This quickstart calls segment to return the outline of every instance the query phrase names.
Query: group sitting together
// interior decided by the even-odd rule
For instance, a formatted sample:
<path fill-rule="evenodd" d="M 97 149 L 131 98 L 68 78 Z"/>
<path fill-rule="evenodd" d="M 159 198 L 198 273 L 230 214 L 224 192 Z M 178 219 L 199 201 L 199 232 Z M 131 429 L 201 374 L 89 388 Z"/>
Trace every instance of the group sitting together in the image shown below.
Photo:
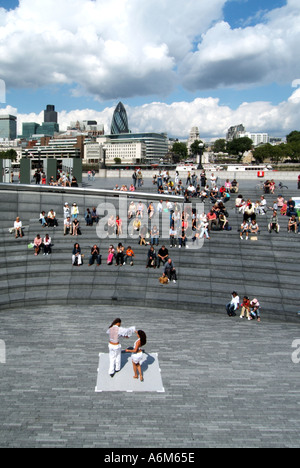
<path fill-rule="evenodd" d="M 245 318 L 249 320 L 253 320 L 257 319 L 258 323 L 261 321 L 260 302 L 255 298 L 251 301 L 248 296 L 244 296 L 242 303 L 240 305 L 240 299 L 237 292 L 233 290 L 231 300 L 226 306 L 226 310 L 229 317 L 234 317 L 241 306 L 241 312 L 240 317 L 241 319 Z"/>
<path fill-rule="evenodd" d="M 271 213 L 268 224 L 268 229 L 269 233 L 275 232 L 280 233 L 279 213 L 283 216 L 289 216 L 290 218 L 288 222 L 288 232 L 300 233 L 300 225 L 297 218 L 297 213 L 295 205 L 295 201 L 291 198 L 287 202 L 280 194 L 271 207 L 267 207 L 267 201 L 263 195 L 260 200 L 253 204 L 250 200 L 245 201 L 242 195 L 239 195 L 236 200 L 236 210 L 243 214 L 243 222 L 240 228 L 240 237 L 242 240 L 245 233 L 247 240 L 249 235 L 250 234 L 258 234 L 260 231 L 256 219 L 257 215 L 265 216 L 270 209 Z"/>

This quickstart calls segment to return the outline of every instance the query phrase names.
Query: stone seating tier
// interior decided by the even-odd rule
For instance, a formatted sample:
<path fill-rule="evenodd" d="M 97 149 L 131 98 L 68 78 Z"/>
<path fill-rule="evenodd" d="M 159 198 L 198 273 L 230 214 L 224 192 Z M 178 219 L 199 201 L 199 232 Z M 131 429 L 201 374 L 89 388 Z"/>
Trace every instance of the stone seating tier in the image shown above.
<path fill-rule="evenodd" d="M 166 238 L 161 240 L 168 248 L 177 269 L 178 283 L 163 286 L 157 281 L 163 270 L 146 269 L 147 247 L 138 246 L 138 241 L 123 238 L 98 240 L 95 227 L 86 227 L 81 216 L 82 237 L 63 236 L 61 214 L 64 201 L 77 202 L 81 213 L 101 201 L 101 197 L 97 199 L 79 195 L 66 198 L 64 194 L 32 194 L 1 191 L 0 212 L 0 223 L 2 260 L 0 267 L 0 305 L 2 309 L 23 306 L 70 305 L 88 304 L 100 308 L 101 304 L 140 306 L 194 311 L 198 313 L 225 312 L 225 305 L 230 299 L 231 292 L 236 289 L 240 296 L 256 297 L 261 301 L 264 318 L 286 321 L 298 321 L 298 290 L 300 265 L 298 265 L 300 236 L 286 233 L 287 218 L 281 218 L 282 229 L 278 235 L 267 233 L 267 217 L 257 217 L 261 230 L 258 241 L 240 241 L 237 230 L 241 222 L 241 215 L 234 212 L 234 196 L 228 205 L 231 232 L 212 232 L 211 238 L 200 250 L 170 249 Z M 110 242 L 116 246 L 118 242 L 132 246 L 136 255 L 134 267 L 118 267 L 106 265 L 107 252 Z M 34 257 L 33 251 L 26 248 L 38 232 L 43 236 L 47 231 L 50 235 L 54 244 L 52 255 Z M 41 206 L 46 211 L 52 208 L 58 213 L 59 227 L 43 229 L 37 219 Z M 17 213 L 26 226 L 24 239 L 17 239 L 7 231 L 15 219 Z M 88 267 L 88 259 L 91 247 L 94 243 L 101 244 L 102 266 Z M 75 268 L 71 264 L 72 247 L 78 240 L 85 255 L 84 265 Z M 244 194 L 253 200 L 259 198 L 256 190 Z M 206 211 L 212 206 L 208 202 L 205 206 Z M 269 204 L 275 197 L 268 196 Z M 117 199 L 109 199 L 115 204 Z"/>

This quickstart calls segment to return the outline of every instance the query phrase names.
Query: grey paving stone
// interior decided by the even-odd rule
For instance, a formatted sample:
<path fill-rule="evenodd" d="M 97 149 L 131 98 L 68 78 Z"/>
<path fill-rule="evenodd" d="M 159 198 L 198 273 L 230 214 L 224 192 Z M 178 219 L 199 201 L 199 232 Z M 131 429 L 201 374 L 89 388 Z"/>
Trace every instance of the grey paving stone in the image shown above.
<path fill-rule="evenodd" d="M 0 366 L 1 417 L 0 440 L 1 447 L 139 447 L 191 448 L 203 447 L 299 447 L 298 431 L 300 420 L 299 395 L 299 364 L 292 363 L 293 341 L 299 337 L 299 325 L 270 322 L 250 322 L 218 315 L 143 308 L 95 305 L 89 307 L 63 306 L 23 308 L 1 313 L 1 337 L 7 344 L 7 363 Z M 125 324 L 133 324 L 144 329 L 148 337 L 147 352 L 158 352 L 165 394 L 118 394 L 117 398 L 108 393 L 95 394 L 99 351 L 107 353 L 106 328 L 116 315 L 121 315 Z M 143 437 L 141 437 L 140 420 L 143 416 Z M 126 339 L 122 346 L 129 345 Z"/>

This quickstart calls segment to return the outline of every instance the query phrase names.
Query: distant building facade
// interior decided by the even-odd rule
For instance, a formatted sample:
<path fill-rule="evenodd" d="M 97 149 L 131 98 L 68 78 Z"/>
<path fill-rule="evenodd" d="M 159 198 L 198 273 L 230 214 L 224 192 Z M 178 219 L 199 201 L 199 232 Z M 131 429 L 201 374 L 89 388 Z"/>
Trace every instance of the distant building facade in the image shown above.
<path fill-rule="evenodd" d="M 200 134 L 199 129 L 198 127 L 192 127 L 187 144 L 188 152 L 189 155 L 191 155 L 191 147 L 194 142 L 198 140 L 199 142 L 200 138 Z"/>
<path fill-rule="evenodd" d="M 42 158 L 53 158 L 57 159 L 70 158 L 79 158 L 83 159 L 84 155 L 84 145 L 86 140 L 86 136 L 69 137 L 55 138 L 51 138 L 42 136 L 42 137 L 26 148 L 23 149 L 23 156 L 33 159 Z"/>
<path fill-rule="evenodd" d="M 69 125 L 68 130 L 74 130 L 79 132 L 86 133 L 90 136 L 94 136 L 96 137 L 104 134 L 104 125 L 102 124 L 98 124 L 97 121 L 89 120 L 86 120 L 82 121 L 70 122 L 70 127 Z"/>
<path fill-rule="evenodd" d="M 17 117 L 12 115 L 0 115 L 0 139 L 15 140 L 17 137 Z"/>
<path fill-rule="evenodd" d="M 262 144 L 266 144 L 270 142 L 270 138 L 268 134 L 266 133 L 257 133 L 245 132 L 245 133 L 240 135 L 240 137 L 246 137 L 250 138 L 253 142 L 254 147 L 255 146 L 258 146 Z"/>
<path fill-rule="evenodd" d="M 107 145 L 109 143 L 113 144 L 126 145 L 134 143 L 143 143 L 145 150 L 142 151 L 142 162 L 148 163 L 159 162 L 160 159 L 164 158 L 168 151 L 168 138 L 167 134 L 163 133 L 131 133 L 127 134 L 111 135 L 106 135 L 97 139 L 98 143 Z"/>
<path fill-rule="evenodd" d="M 57 123 L 58 121 L 58 115 L 56 111 L 55 110 L 55 106 L 53 105 L 47 105 L 46 109 L 44 112 L 44 123 Z"/>
<path fill-rule="evenodd" d="M 30 139 L 31 138 L 35 135 L 43 135 L 52 137 L 57 133 L 59 133 L 59 124 L 52 122 L 45 122 L 41 124 L 34 122 L 26 123 L 28 122 L 22 124 L 22 138 L 26 139 Z"/>
<path fill-rule="evenodd" d="M 44 110 L 44 121 L 41 125 L 35 122 L 26 122 L 22 124 L 22 138 L 27 140 L 31 138 L 35 135 L 43 135 L 53 137 L 57 133 L 59 133 L 59 125 L 57 122 L 57 118 L 58 114 L 55 110 L 55 105 L 47 105 L 46 110 Z"/>
<path fill-rule="evenodd" d="M 246 131 L 245 127 L 241 124 L 239 125 L 230 127 L 227 132 L 226 139 L 227 141 L 231 141 L 237 138 L 240 138 L 240 135 L 245 133 Z"/>
<path fill-rule="evenodd" d="M 266 144 L 270 142 L 270 138 L 268 134 L 267 133 L 263 133 L 247 132 L 244 126 L 245 125 L 239 124 L 241 125 L 230 127 L 228 130 L 226 138 L 228 142 L 238 138 L 242 138 L 246 137 L 251 139 L 253 142 L 253 146 L 258 146 L 262 144 Z"/>

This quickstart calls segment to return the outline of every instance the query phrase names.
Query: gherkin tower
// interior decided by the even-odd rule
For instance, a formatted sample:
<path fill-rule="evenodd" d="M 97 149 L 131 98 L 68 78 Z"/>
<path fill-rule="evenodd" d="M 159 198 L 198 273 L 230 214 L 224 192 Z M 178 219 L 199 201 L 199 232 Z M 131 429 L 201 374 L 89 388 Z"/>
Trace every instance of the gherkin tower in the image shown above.
<path fill-rule="evenodd" d="M 124 106 L 120 101 L 114 112 L 111 127 L 111 134 L 118 134 L 129 133 L 128 122 L 128 120 L 126 110 Z"/>

